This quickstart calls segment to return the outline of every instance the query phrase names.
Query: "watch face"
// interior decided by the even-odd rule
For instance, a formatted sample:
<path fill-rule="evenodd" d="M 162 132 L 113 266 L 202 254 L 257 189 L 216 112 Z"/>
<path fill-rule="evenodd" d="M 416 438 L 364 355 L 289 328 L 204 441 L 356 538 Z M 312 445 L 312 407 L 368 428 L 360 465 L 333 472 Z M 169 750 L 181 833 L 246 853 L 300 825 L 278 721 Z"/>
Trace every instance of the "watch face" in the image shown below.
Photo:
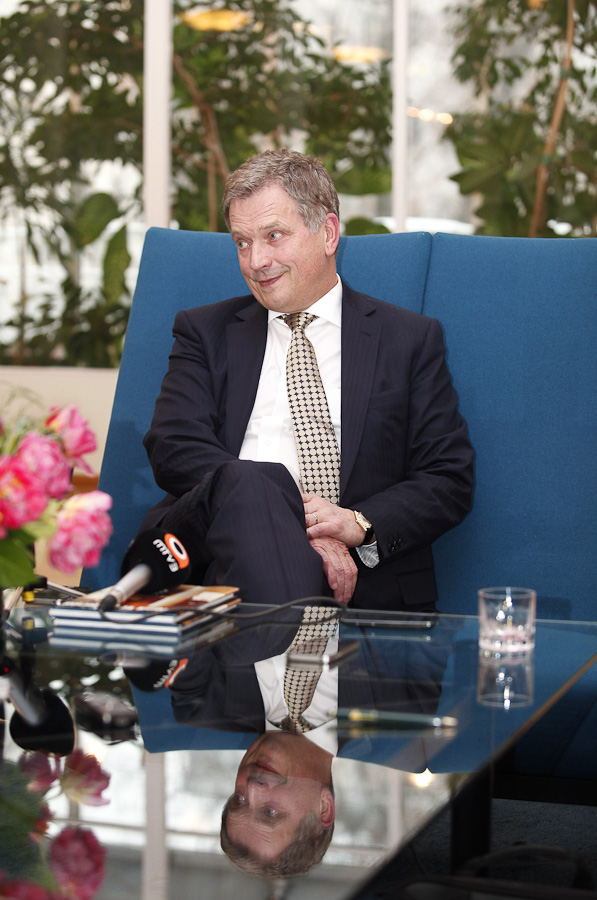
<path fill-rule="evenodd" d="M 355 510 L 355 517 L 358 524 L 366 531 L 371 528 L 371 524 L 361 512 Z"/>

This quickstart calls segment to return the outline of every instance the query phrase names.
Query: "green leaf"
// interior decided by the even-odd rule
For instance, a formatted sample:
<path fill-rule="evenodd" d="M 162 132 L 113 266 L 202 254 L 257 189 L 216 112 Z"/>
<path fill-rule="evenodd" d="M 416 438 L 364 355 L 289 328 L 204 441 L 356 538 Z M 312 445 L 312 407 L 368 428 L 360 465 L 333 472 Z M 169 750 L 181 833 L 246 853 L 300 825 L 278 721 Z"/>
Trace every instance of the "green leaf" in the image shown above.
<path fill-rule="evenodd" d="M 104 193 L 95 193 L 86 198 L 76 211 L 72 223 L 72 234 L 78 246 L 83 247 L 93 242 L 99 237 L 110 222 L 119 216 L 118 204 L 111 195 Z"/>
<path fill-rule="evenodd" d="M 0 587 L 5 588 L 23 586 L 31 583 L 35 579 L 33 551 L 23 544 L 14 533 L 9 532 L 7 536 L 0 541 Z"/>
<path fill-rule="evenodd" d="M 362 168 L 355 166 L 335 179 L 335 185 L 338 192 L 353 195 L 376 194 L 388 193 L 391 189 L 391 170 L 387 168 L 375 169 L 371 167 Z"/>
<path fill-rule="evenodd" d="M 131 259 L 127 244 L 127 233 L 125 225 L 110 238 L 107 246 L 103 266 L 103 286 L 107 305 L 116 304 L 126 291 L 125 274 Z"/>
<path fill-rule="evenodd" d="M 365 217 L 354 217 L 345 222 L 345 235 L 358 235 L 375 234 L 390 233 L 389 229 L 381 223 L 377 223 Z"/>
<path fill-rule="evenodd" d="M 55 500 L 50 500 L 50 503 L 40 518 L 33 522 L 29 523 L 13 533 L 18 541 L 24 546 L 28 546 L 34 543 L 37 539 L 50 537 L 57 530 L 56 517 L 60 504 Z"/>
<path fill-rule="evenodd" d="M 0 870 L 12 876 L 40 880 L 43 876 L 39 844 L 30 838 L 35 829 L 35 824 L 42 816 L 42 804 L 45 798 L 44 794 L 28 789 L 28 780 L 21 774 L 18 764 L 4 759 L 2 769 L 2 789 L 0 793 Z"/>
<path fill-rule="evenodd" d="M 502 170 L 503 166 L 497 162 L 493 168 L 472 168 L 466 169 L 452 176 L 451 180 L 455 181 L 459 185 L 461 193 L 468 194 L 482 190 Z"/>

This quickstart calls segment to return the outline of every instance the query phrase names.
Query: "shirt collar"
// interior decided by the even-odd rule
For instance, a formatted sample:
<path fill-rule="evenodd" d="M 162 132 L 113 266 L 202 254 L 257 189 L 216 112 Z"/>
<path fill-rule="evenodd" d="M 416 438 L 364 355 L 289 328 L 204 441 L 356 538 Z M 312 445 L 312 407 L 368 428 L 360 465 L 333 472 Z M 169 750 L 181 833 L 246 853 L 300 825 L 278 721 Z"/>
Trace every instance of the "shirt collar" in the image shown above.
<path fill-rule="evenodd" d="M 308 311 L 319 318 L 339 327 L 341 326 L 342 292 L 343 288 L 341 280 L 338 275 L 337 281 L 333 288 L 309 307 Z M 281 314 L 268 309 L 268 324 L 277 318 L 281 318 Z"/>
<path fill-rule="evenodd" d="M 334 756 L 338 754 L 338 742 L 337 733 L 338 721 L 336 717 L 303 733 L 302 736 L 307 739 L 312 743 Z M 266 719 L 265 722 L 265 732 L 280 731 L 280 724 Z"/>

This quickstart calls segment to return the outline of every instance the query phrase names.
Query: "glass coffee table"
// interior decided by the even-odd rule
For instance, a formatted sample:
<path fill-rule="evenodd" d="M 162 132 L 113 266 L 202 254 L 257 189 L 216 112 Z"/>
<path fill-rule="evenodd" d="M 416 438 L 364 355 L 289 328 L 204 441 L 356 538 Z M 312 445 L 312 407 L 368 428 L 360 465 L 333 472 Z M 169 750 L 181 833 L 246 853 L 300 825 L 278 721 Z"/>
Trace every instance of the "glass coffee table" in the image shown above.
<path fill-rule="evenodd" d="M 308 736 L 286 732 L 265 721 L 265 702 L 274 722 L 284 673 L 281 650 L 289 644 L 297 625 L 279 622 L 275 612 L 237 622 L 236 630 L 196 649 L 186 646 L 183 666 L 164 654 L 148 653 L 141 642 L 116 646 L 90 641 L 79 646 L 56 640 L 45 608 L 14 609 L 6 635 L 2 683 L 6 724 L 3 737 L 2 790 L 15 818 L 0 825 L 0 860 L 13 858 L 25 829 L 21 801 L 30 815 L 49 803 L 46 837 L 37 839 L 35 864 L 51 871 L 44 849 L 82 829 L 95 853 L 98 885 L 94 895 L 102 900 L 150 900 L 284 896 L 291 885 L 291 897 L 357 898 L 362 887 L 441 810 L 465 795 L 473 781 L 517 741 L 596 660 L 597 624 L 539 621 L 533 656 L 511 660 L 479 659 L 476 617 L 349 614 L 324 658 L 300 663 L 318 673 L 318 702 L 312 710 L 319 724 Z M 50 766 L 30 790 L 32 759 Z M 27 863 L 19 878 L 35 872 L 28 843 Z"/>

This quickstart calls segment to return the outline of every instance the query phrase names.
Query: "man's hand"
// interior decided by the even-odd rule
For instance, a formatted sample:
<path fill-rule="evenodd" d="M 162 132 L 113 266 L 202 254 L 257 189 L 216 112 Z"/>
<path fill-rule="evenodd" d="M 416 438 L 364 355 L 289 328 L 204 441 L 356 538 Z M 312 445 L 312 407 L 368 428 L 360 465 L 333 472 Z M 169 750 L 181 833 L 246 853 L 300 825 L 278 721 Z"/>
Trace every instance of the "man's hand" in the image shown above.
<path fill-rule="evenodd" d="M 340 541 L 348 547 L 356 547 L 362 545 L 365 535 L 363 528 L 356 522 L 353 510 L 340 507 L 314 494 L 304 493 L 302 497 L 304 505 L 307 534 L 310 540 L 329 537 Z"/>
<path fill-rule="evenodd" d="M 344 543 L 332 538 L 327 537 L 323 538 L 315 538 L 310 541 L 311 545 L 322 557 L 324 574 L 328 583 L 334 594 L 334 598 L 342 604 L 347 605 L 353 595 L 356 584 L 358 570 Z"/>

